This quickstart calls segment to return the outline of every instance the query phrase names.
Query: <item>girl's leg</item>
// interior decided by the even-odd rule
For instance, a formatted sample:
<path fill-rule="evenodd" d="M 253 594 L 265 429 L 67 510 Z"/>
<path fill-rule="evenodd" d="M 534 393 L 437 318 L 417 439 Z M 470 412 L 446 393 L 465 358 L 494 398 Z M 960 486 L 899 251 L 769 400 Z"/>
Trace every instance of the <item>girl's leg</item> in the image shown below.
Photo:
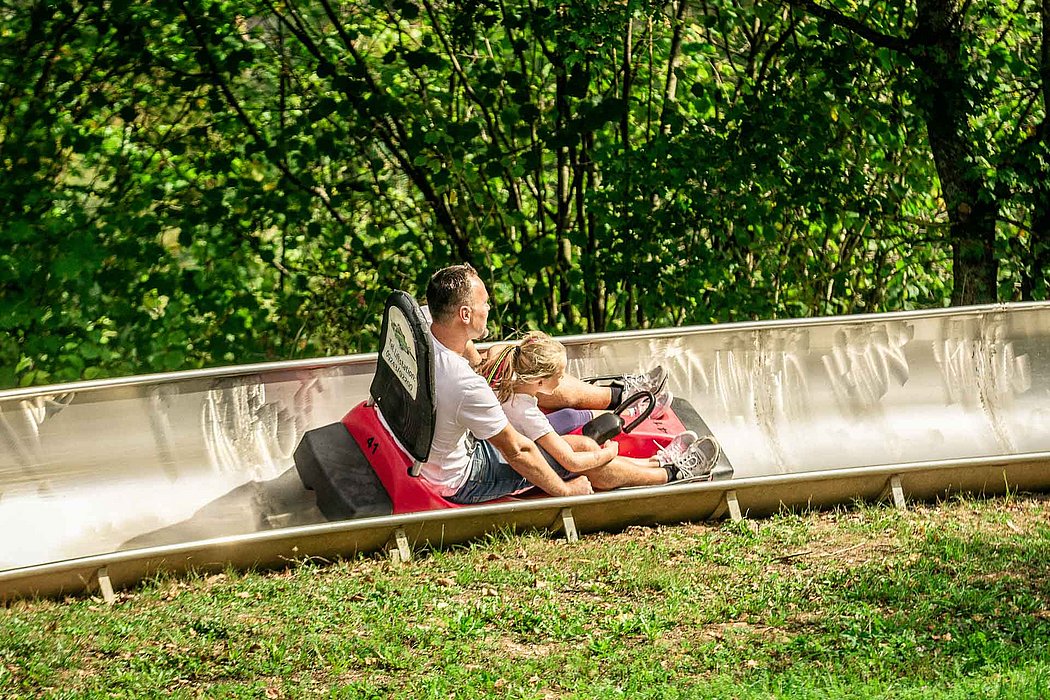
<path fill-rule="evenodd" d="M 660 485 L 668 482 L 668 472 L 654 459 L 645 459 L 617 456 L 604 465 L 590 469 L 585 472 L 595 490 L 607 490 L 627 486 Z M 580 435 L 566 435 L 565 439 L 575 451 L 591 451 L 599 449 L 597 443 L 591 439 Z"/>
<path fill-rule="evenodd" d="M 587 471 L 586 474 L 591 483 L 592 487 L 595 491 L 604 491 L 622 487 L 634 486 L 659 485 L 668 483 L 668 472 L 664 468 L 655 466 L 638 466 L 631 458 L 617 457 L 605 465 Z"/>
<path fill-rule="evenodd" d="M 641 458 L 618 456 L 616 459 L 622 460 L 636 467 L 660 467 L 659 462 L 654 458 Z"/>
<path fill-rule="evenodd" d="M 582 426 L 591 420 L 594 415 L 594 411 L 588 410 L 568 408 L 563 408 L 547 414 L 547 418 L 551 425 L 558 434 L 563 436 Z"/>
<path fill-rule="evenodd" d="M 541 395 L 537 397 L 541 408 L 552 409 L 567 407 L 581 409 L 609 409 L 612 402 L 612 393 L 610 388 L 588 383 L 569 375 L 565 375 L 552 395 Z"/>

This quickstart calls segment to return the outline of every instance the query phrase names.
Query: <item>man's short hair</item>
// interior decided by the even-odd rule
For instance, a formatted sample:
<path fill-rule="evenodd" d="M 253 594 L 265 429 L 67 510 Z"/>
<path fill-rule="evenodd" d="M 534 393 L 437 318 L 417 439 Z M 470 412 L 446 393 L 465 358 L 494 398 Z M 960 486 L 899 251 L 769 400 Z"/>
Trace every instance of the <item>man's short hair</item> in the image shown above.
<path fill-rule="evenodd" d="M 471 302 L 471 289 L 472 279 L 480 279 L 476 270 L 468 263 L 463 263 L 442 268 L 433 274 L 427 286 L 426 297 L 430 312 L 434 320 L 439 321 L 447 320 L 460 306 L 469 306 Z"/>

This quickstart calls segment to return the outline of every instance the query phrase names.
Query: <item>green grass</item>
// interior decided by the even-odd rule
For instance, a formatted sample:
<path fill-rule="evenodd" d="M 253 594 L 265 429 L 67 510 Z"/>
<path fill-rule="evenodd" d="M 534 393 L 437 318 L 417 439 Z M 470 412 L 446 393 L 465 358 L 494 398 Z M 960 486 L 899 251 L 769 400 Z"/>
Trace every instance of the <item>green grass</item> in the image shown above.
<path fill-rule="evenodd" d="M 415 562 L 399 567 L 378 558 L 297 567 L 281 572 L 156 579 L 120 595 L 114 607 L 93 598 L 16 602 L 0 612 L 0 697 L 434 698 L 1033 698 L 1050 697 L 1050 515 L 1046 497 L 1017 495 L 995 500 L 958 500 L 901 511 L 863 504 L 824 513 L 789 513 L 749 524 L 690 524 L 588 536 L 572 546 L 542 535 L 497 535 L 469 548 L 420 553 Z"/>

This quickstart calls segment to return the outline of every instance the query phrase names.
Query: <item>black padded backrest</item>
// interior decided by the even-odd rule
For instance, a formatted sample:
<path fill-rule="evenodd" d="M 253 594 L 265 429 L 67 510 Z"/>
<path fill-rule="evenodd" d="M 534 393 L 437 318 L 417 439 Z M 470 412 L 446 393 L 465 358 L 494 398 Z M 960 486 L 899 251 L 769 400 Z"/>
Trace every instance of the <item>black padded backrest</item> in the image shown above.
<path fill-rule="evenodd" d="M 370 388 L 370 394 L 395 437 L 418 462 L 425 462 L 429 454 L 434 431 L 435 417 L 435 405 L 432 348 L 429 339 L 429 325 L 415 300 L 403 291 L 393 291 L 387 299 L 382 326 L 377 370 Z"/>

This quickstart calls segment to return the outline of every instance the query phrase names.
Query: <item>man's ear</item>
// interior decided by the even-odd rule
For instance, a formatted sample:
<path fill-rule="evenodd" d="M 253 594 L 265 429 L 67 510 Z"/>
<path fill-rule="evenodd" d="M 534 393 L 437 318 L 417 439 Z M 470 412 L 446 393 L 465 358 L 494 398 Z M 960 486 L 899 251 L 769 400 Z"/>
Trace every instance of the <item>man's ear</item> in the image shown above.
<path fill-rule="evenodd" d="M 460 306 L 458 310 L 459 314 L 459 317 L 464 324 L 469 324 L 470 320 L 469 317 L 470 311 L 469 307 L 465 306 Z"/>

